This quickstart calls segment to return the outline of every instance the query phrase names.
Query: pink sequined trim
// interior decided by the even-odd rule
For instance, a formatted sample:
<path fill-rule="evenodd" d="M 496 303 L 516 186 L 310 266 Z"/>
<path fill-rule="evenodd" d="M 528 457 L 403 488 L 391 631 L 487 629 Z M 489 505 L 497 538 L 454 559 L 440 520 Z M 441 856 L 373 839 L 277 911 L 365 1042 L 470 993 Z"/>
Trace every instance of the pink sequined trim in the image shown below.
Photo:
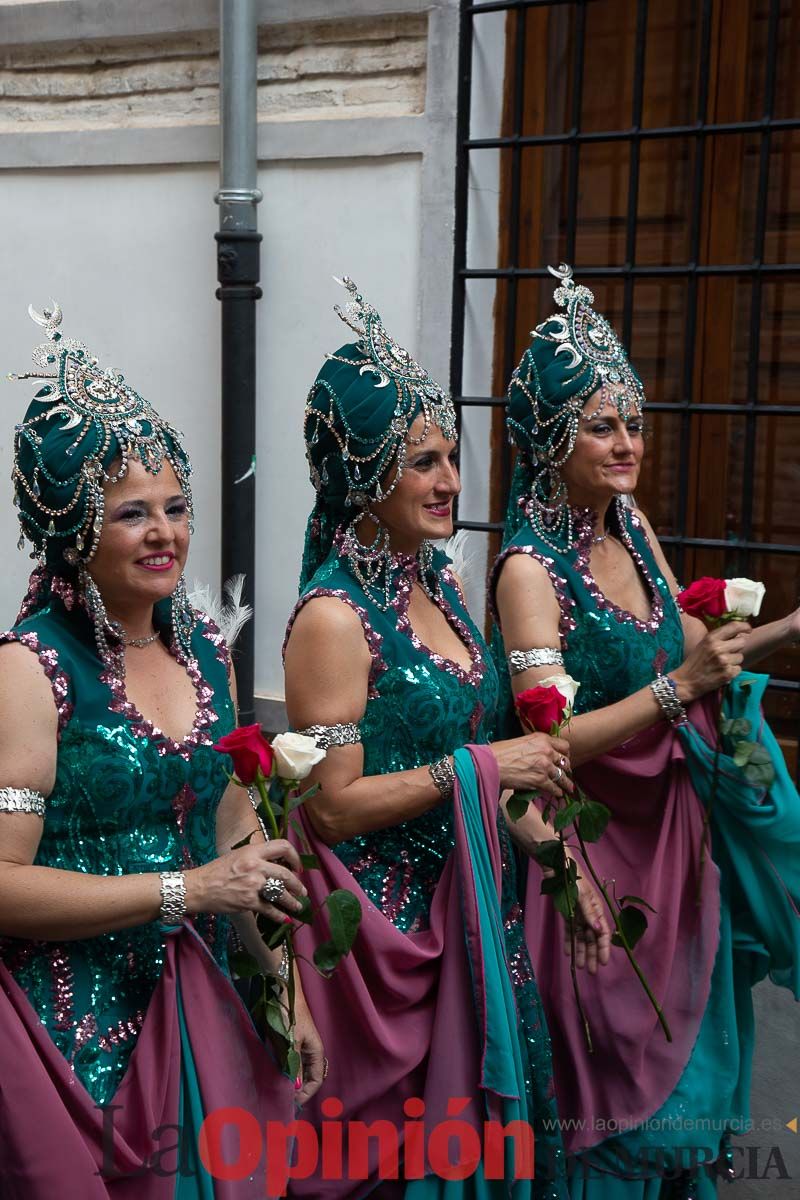
<path fill-rule="evenodd" d="M 408 616 L 408 609 L 412 590 L 418 574 L 417 560 L 409 557 L 404 560 L 404 569 L 396 581 L 395 594 L 390 606 L 396 611 L 397 629 L 408 637 L 415 649 L 427 656 L 438 668 L 452 675 L 462 683 L 478 686 L 485 672 L 485 663 L 480 650 L 467 624 L 455 614 L 439 585 L 432 597 L 449 624 L 464 644 L 470 656 L 471 668 L 465 669 L 461 664 L 434 651 L 422 642 L 414 631 Z"/>
<path fill-rule="evenodd" d="M 86 1013 L 77 1024 L 75 1030 L 72 1053 L 72 1059 L 79 1052 L 82 1047 L 90 1041 L 97 1031 L 97 1021 L 93 1013 Z"/>
<path fill-rule="evenodd" d="M 117 1046 L 137 1036 L 141 1029 L 144 1022 L 144 1012 L 140 1010 L 135 1013 L 133 1018 L 126 1020 L 121 1020 L 107 1030 L 105 1034 L 98 1037 L 98 1046 L 104 1051 L 109 1053 Z"/>
<path fill-rule="evenodd" d="M 193 750 L 199 746 L 214 743 L 209 727 L 219 719 L 213 707 L 214 690 L 204 679 L 195 658 L 186 656 L 174 641 L 170 652 L 185 669 L 195 689 L 197 700 L 197 707 L 192 728 L 182 742 L 178 743 L 144 717 L 127 697 L 124 680 L 109 669 L 103 671 L 98 678 L 112 692 L 111 711 L 124 715 L 131 723 L 131 730 L 135 736 L 156 740 L 159 755 L 176 754 L 189 761 Z"/>
<path fill-rule="evenodd" d="M 580 573 L 583 583 L 599 610 L 611 613 L 619 623 L 631 622 L 639 633 L 658 633 L 664 614 L 663 599 L 651 576 L 643 556 L 635 549 L 624 515 L 620 517 L 619 526 L 620 538 L 637 566 L 648 590 L 651 609 L 649 616 L 645 621 L 614 603 L 602 593 L 589 569 L 589 560 L 594 532 L 594 515 L 590 509 L 574 510 L 576 535 L 575 543 L 576 555 L 575 569 Z M 635 527 L 642 530 L 643 536 L 647 539 L 638 516 L 630 512 L 630 518 Z"/>
<path fill-rule="evenodd" d="M 349 606 L 357 615 L 361 623 L 364 636 L 371 656 L 372 664 L 369 677 L 368 692 L 369 698 L 374 698 L 377 694 L 375 686 L 378 678 L 387 668 L 381 657 L 382 638 L 373 628 L 366 610 L 358 605 L 345 589 L 317 587 L 300 597 L 290 617 L 283 645 L 282 653 L 285 659 L 286 647 L 295 621 L 300 611 L 311 599 L 322 596 L 335 597 Z"/>
<path fill-rule="evenodd" d="M 69 677 L 59 668 L 57 650 L 43 646 L 35 633 L 31 631 L 19 632 L 13 630 L 0 635 L 0 644 L 20 643 L 36 654 L 45 673 L 50 682 L 58 715 L 58 735 L 59 739 L 73 712 L 73 706 L 67 698 L 69 693 Z"/>
<path fill-rule="evenodd" d="M 215 646 L 217 660 L 225 666 L 228 679 L 230 682 L 232 665 L 231 653 L 226 640 L 215 622 L 203 613 L 200 617 L 202 625 L 202 635 Z"/>
<path fill-rule="evenodd" d="M 50 948 L 50 965 L 53 999 L 54 1026 L 56 1030 L 63 1031 L 69 1030 L 73 1024 L 73 1008 L 74 978 L 67 953 L 62 946 L 57 945 Z"/>
<path fill-rule="evenodd" d="M 29 578 L 27 590 L 22 602 L 14 624 L 19 624 L 24 620 L 38 607 L 39 598 L 50 572 L 45 567 L 37 567 L 32 572 Z"/>

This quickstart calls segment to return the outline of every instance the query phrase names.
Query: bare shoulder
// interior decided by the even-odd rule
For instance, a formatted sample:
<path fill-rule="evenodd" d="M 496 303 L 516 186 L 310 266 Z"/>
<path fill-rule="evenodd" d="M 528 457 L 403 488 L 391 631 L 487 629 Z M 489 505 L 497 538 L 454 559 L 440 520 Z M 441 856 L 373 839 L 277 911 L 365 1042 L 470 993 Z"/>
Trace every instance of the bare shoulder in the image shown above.
<path fill-rule="evenodd" d="M 290 634 L 289 643 L 334 641 L 343 638 L 352 644 L 363 641 L 363 628 L 358 614 L 347 602 L 334 596 L 321 595 L 313 597 L 304 603 L 294 620 Z"/>
<path fill-rule="evenodd" d="M 557 608 L 557 601 L 551 580 L 544 565 L 531 555 L 524 552 L 509 554 L 501 564 L 496 585 L 497 604 L 501 609 L 507 603 L 512 604 L 518 601 L 521 595 L 531 598 L 537 603 L 546 606 L 551 603 Z"/>
<path fill-rule="evenodd" d="M 58 717 L 51 685 L 35 653 L 17 642 L 0 645 L 0 786 L 32 787 L 46 795 L 53 789 L 57 748 Z"/>
<path fill-rule="evenodd" d="M 358 614 L 346 602 L 333 597 L 322 596 L 312 598 L 303 606 L 295 619 L 285 653 L 285 676 L 287 709 L 291 723 L 296 727 L 360 720 L 366 706 L 372 658 Z"/>
<path fill-rule="evenodd" d="M 0 645 L 0 729 L 5 721 L 14 720 L 16 712 L 23 709 L 30 715 L 33 710 L 40 710 L 42 717 L 51 717 L 55 728 L 56 716 L 52 688 L 37 654 L 21 643 L 11 642 Z"/>

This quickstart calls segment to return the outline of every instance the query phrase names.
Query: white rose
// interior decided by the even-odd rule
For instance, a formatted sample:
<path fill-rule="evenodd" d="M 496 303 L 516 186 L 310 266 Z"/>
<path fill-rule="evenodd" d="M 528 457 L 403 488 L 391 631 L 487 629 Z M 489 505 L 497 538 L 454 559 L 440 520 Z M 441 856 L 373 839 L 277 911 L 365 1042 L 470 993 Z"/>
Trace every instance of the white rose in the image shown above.
<path fill-rule="evenodd" d="M 581 683 L 565 673 L 549 676 L 539 681 L 536 686 L 548 687 L 553 685 L 564 698 L 566 702 L 565 719 L 569 719 L 572 714 L 576 694 Z"/>
<path fill-rule="evenodd" d="M 744 578 L 735 578 L 725 581 L 725 596 L 726 610 L 743 619 L 747 619 L 758 615 L 760 611 L 765 592 L 765 587 L 763 583 Z"/>
<path fill-rule="evenodd" d="M 304 735 L 290 732 L 277 735 L 271 744 L 276 758 L 278 776 L 285 779 L 301 780 L 307 777 L 311 771 L 326 755 L 326 751 L 318 747 L 314 739 Z"/>

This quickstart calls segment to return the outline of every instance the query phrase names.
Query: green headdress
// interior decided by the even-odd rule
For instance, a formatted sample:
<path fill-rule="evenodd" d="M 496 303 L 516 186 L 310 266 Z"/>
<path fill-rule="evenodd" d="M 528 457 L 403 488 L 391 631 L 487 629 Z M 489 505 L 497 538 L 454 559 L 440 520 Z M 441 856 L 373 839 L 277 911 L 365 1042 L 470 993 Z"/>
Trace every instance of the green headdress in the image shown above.
<path fill-rule="evenodd" d="M 115 483 L 126 476 L 130 456 L 135 456 L 150 473 L 158 474 L 165 459 L 171 463 L 191 510 L 190 461 L 182 446 L 178 431 L 160 417 L 115 368 L 102 368 L 84 344 L 61 334 L 62 309 L 55 303 L 41 314 L 29 306 L 30 317 L 44 329 L 48 340 L 35 348 L 32 358 L 37 370 L 9 378 L 44 381 L 29 406 L 22 423 L 15 426 L 13 480 L 21 530 L 19 548 L 26 538 L 33 544 L 34 554 L 56 572 L 64 570 L 64 563 L 89 562 L 95 554 L 102 529 L 104 506 L 103 483 Z"/>
<path fill-rule="evenodd" d="M 555 302 L 566 311 L 551 316 L 531 332 L 531 341 L 513 375 L 508 389 L 507 428 L 519 451 L 506 520 L 504 542 L 509 541 L 528 518 L 541 539 L 556 549 L 568 548 L 572 542 L 571 515 L 559 469 L 573 451 L 581 419 L 591 420 L 595 414 L 582 415 L 587 398 L 599 390 L 598 413 L 608 402 L 614 405 L 624 421 L 643 409 L 645 401 L 643 384 L 610 324 L 591 307 L 594 295 L 586 286 L 574 284 L 570 265 L 547 268 L 559 282 L 554 292 Z M 530 500 L 525 513 L 521 510 L 526 497 Z"/>
<path fill-rule="evenodd" d="M 402 476 L 408 441 L 416 445 L 424 441 L 432 425 L 437 425 L 448 440 L 456 438 L 456 419 L 451 397 L 386 330 L 376 309 L 360 294 L 355 283 L 346 277 L 340 281 L 351 297 L 344 307 L 334 306 L 339 317 L 358 337 L 327 356 L 308 394 L 305 410 L 304 433 L 310 478 L 318 496 L 307 527 L 301 582 L 303 588 L 330 551 L 336 529 L 346 521 L 355 507 L 357 518 L 369 509 L 370 504 L 388 496 Z M 420 436 L 409 438 L 410 427 L 421 412 L 425 418 Z M 393 467 L 397 469 L 390 484 L 385 483 Z"/>
<path fill-rule="evenodd" d="M 122 630 L 107 618 L 100 594 L 86 569 L 97 550 L 104 522 L 104 483 L 114 484 L 126 476 L 130 458 L 135 456 L 152 475 L 158 474 L 166 460 L 171 464 L 185 497 L 192 520 L 191 464 L 177 432 L 112 368 L 101 368 L 84 343 L 61 335 L 62 309 L 54 302 L 41 313 L 29 306 L 30 317 L 44 329 L 47 341 L 37 346 L 32 355 L 36 370 L 8 378 L 34 379 L 42 383 L 26 411 L 24 420 L 15 426 L 12 478 L 21 531 L 18 548 L 28 539 L 41 566 L 34 574 L 22 611 L 30 613 L 46 602 L 51 591 L 77 588 L 94 623 L 100 657 L 124 671 L 124 656 L 111 643 L 121 643 Z M 194 619 L 181 578 L 171 602 L 173 633 L 186 652 Z"/>

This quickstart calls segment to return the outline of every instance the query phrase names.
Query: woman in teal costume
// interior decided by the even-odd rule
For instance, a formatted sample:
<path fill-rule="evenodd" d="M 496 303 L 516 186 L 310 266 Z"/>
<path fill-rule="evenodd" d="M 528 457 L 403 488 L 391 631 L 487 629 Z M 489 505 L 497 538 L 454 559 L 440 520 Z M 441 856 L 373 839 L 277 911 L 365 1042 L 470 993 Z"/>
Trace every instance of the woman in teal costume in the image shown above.
<path fill-rule="evenodd" d="M 375 310 L 346 278 L 350 299 L 341 316 L 359 338 L 329 355 L 308 396 L 305 421 L 306 448 L 317 499 L 308 527 L 299 601 L 290 623 L 285 654 L 287 705 L 291 722 L 330 748 L 315 776 L 323 789 L 307 806 L 315 837 L 346 867 L 372 919 L 378 913 L 405 937 L 408 952 L 434 940 L 454 849 L 452 753 L 466 744 L 487 743 L 497 704 L 497 675 L 445 555 L 430 543 L 452 533 L 452 500 L 459 490 L 454 413 L 450 398 L 386 331 Z M 428 1026 L 409 1017 L 412 1001 L 397 994 L 403 972 L 387 984 L 383 962 L 363 963 L 365 990 L 386 995 L 391 1012 L 357 1007 L 353 992 L 340 998 L 364 1045 L 374 1046 L 373 1064 L 359 1075 L 348 1056 L 331 1054 L 330 1076 L 320 1096 L 323 1117 L 328 1094 L 345 1102 L 344 1120 L 398 1120 L 391 1103 L 422 1096 L 437 1071 L 445 1078 L 455 1059 L 473 1053 L 465 1044 L 447 1046 L 448 1063 L 426 1042 Z M 535 1129 L 538 1171 L 531 1191 L 513 1191 L 514 1196 L 564 1197 L 562 1153 L 552 1090 L 549 1040 L 522 935 L 508 835 L 501 814 L 496 821 L 504 863 L 502 907 L 506 940 L 500 952 L 514 983 L 521 1053 L 520 1102 L 526 1105 Z M 566 743 L 537 734 L 493 746 L 503 787 L 536 787 L 559 796 L 568 765 Z M 511 1183 L 488 1183 L 479 1170 L 461 1183 L 428 1177 L 375 1195 L 436 1196 L 506 1196 Z M 314 1179 L 295 1185 L 293 1196 L 366 1196 L 376 1185 Z M 313 1002 L 323 1039 L 337 1020 L 336 978 L 319 987 Z M 582 950 L 596 966 L 595 932 L 582 928 Z M 597 900 L 588 888 L 582 902 L 591 922 L 597 921 Z M 403 939 L 388 933 L 389 952 L 404 956 Z M 471 1001 L 462 993 L 451 1034 Z M 398 1031 L 406 1021 L 414 1031 L 407 1042 Z M 478 1067 L 466 1096 L 478 1094 Z"/>
<path fill-rule="evenodd" d="M 242 936 L 258 950 L 253 911 L 281 918 L 298 909 L 303 887 L 292 868 L 301 865 L 287 842 L 264 843 L 246 793 L 228 785 L 227 760 L 211 747 L 236 724 L 230 654 L 220 631 L 187 601 L 183 578 L 192 514 L 189 461 L 176 433 L 116 372 L 101 369 L 82 344 L 62 337 L 60 308 L 32 314 L 48 338 L 33 354 L 41 386 L 15 436 L 14 482 L 22 532 L 40 561 L 14 628 L 0 638 L 0 910 L 3 1031 L 0 1040 L 3 1140 L 0 1192 L 9 1197 L 106 1196 L 133 1174 L 138 1197 L 222 1197 L 232 1193 L 198 1165 L 196 1137 L 205 1114 L 221 1105 L 238 1103 L 263 1119 L 291 1117 L 295 1092 L 260 1042 L 228 978 L 227 949 L 232 917 Z M 300 1038 L 309 1068 L 301 1098 L 311 1095 L 321 1080 L 321 1049 L 308 1014 L 302 1014 Z M 183 1128 L 181 1153 L 159 1160 L 158 1123 Z M 237 1185 L 236 1196 L 263 1195 L 263 1173 Z M 35 1146 L 25 1141 L 33 1107 L 40 1113 Z M 18 1112 L 9 1102 L 19 1075 L 26 1082 L 27 1102 L 17 1090 Z M 227 848 L 255 831 L 253 845 Z M 280 961 L 269 958 L 264 967 L 279 974 Z"/>
<path fill-rule="evenodd" d="M 612 808 L 611 825 L 591 854 L 600 875 L 614 880 L 618 896 L 634 891 L 656 908 L 636 952 L 673 1028 L 669 1045 L 619 950 L 601 980 L 588 980 L 582 992 L 596 1049 L 587 1055 L 553 950 L 553 931 L 529 888 L 525 928 L 553 1035 L 559 1103 L 572 1158 L 570 1188 L 574 1200 L 661 1200 L 715 1195 L 717 1174 L 730 1166 L 726 1132 L 746 1128 L 753 1029 L 750 986 L 767 973 L 798 995 L 800 802 L 758 705 L 767 680 L 741 670 L 799 637 L 800 613 L 754 630 L 738 621 L 708 634 L 701 622 L 678 612 L 676 583 L 646 518 L 626 501 L 636 487 L 643 451 L 643 386 L 609 324 L 591 308 L 592 296 L 563 265 L 556 270 L 558 313 L 537 327 L 509 388 L 508 425 L 519 451 L 503 549 L 490 586 L 503 636 L 495 641 L 499 665 L 510 668 L 514 692 L 533 685 L 560 664 L 580 683 L 570 735 L 572 764 L 585 791 Z M 702 867 L 703 813 L 712 791 L 718 689 L 726 684 L 725 715 L 747 718 L 776 765 L 776 780 L 767 794 L 751 786 L 733 761 L 731 739 L 724 736 L 711 823 L 711 860 Z M 504 725 L 508 732 L 515 724 L 505 669 Z M 558 1069 L 568 1057 L 569 1075 Z"/>

